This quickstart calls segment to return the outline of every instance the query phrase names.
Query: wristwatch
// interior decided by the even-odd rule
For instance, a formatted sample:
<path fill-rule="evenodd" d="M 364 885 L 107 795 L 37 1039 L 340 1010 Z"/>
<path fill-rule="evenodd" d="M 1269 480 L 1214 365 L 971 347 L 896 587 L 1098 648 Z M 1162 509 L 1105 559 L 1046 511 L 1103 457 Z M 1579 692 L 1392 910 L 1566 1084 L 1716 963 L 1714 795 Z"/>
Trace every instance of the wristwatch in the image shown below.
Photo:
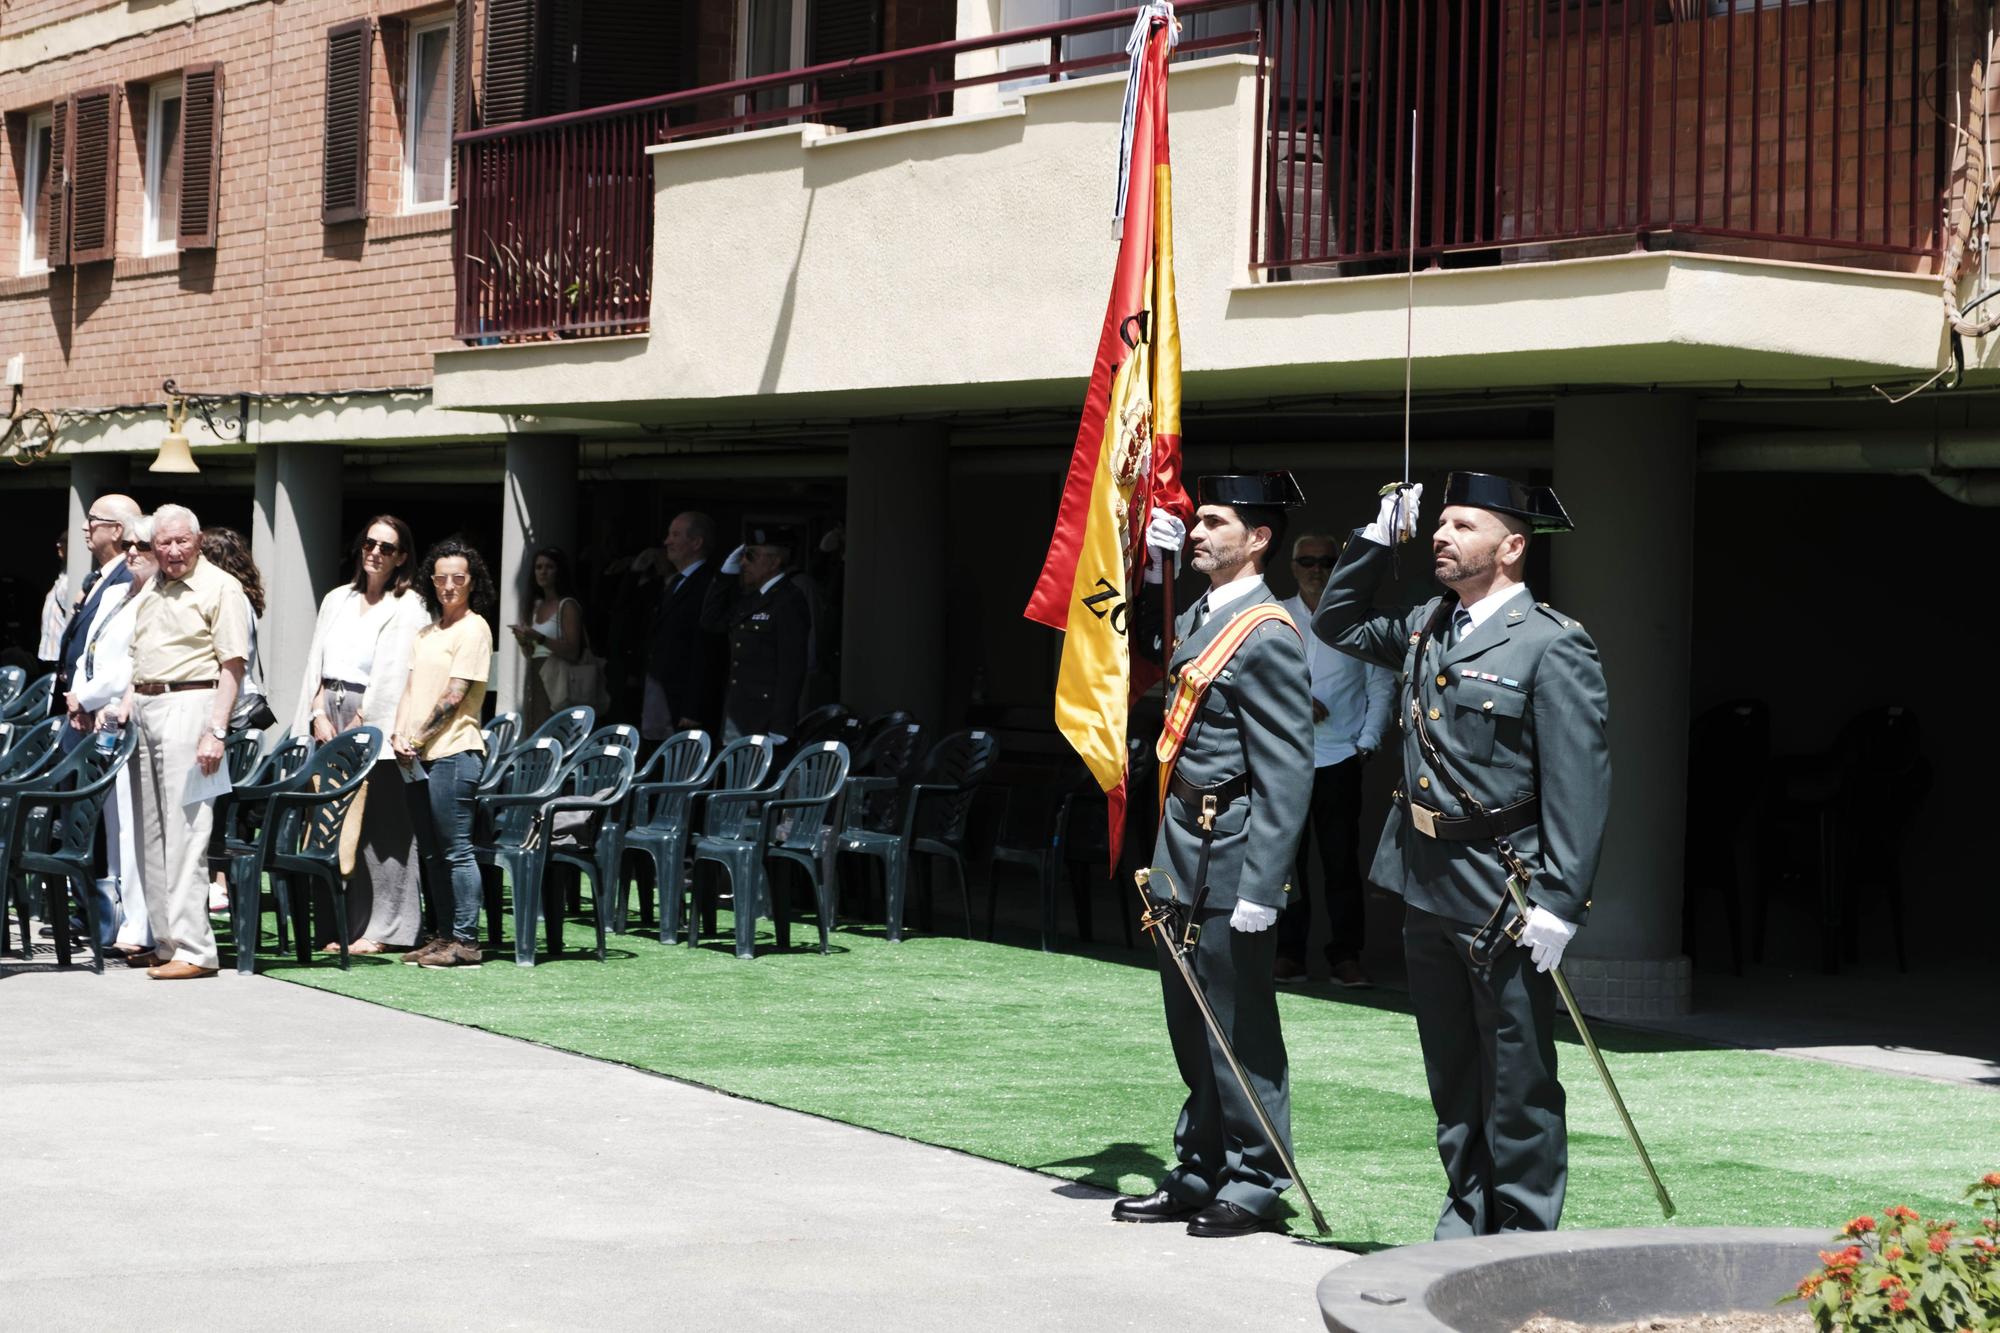
<path fill-rule="evenodd" d="M 218 741 L 227 741 L 228 733 L 225 728 L 215 726 L 211 726 L 208 730 L 208 734 Z"/>

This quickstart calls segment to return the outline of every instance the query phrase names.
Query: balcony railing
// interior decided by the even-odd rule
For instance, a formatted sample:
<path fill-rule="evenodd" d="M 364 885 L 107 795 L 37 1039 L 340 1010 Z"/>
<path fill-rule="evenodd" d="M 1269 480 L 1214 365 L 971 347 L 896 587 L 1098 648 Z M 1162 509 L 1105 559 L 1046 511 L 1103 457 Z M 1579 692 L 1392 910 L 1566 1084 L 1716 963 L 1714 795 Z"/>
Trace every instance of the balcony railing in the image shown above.
<path fill-rule="evenodd" d="M 1230 49 L 1257 55 L 1262 121 L 1256 133 L 1250 265 L 1276 278 L 1363 271 L 1405 261 L 1498 262 L 1629 237 L 1635 246 L 1700 236 L 1770 254 L 1910 266 L 1934 250 L 1952 135 L 1939 113 L 1956 81 L 1948 63 L 1952 0 L 1199 0 L 1182 4 L 1184 58 Z M 649 145 L 813 119 L 855 127 L 948 115 L 957 90 L 1115 70 L 1133 10 L 807 68 L 458 135 L 457 334 L 472 343 L 643 331 L 650 317 L 654 202 Z M 1045 43 L 1043 60 L 959 78 L 958 57 Z"/>

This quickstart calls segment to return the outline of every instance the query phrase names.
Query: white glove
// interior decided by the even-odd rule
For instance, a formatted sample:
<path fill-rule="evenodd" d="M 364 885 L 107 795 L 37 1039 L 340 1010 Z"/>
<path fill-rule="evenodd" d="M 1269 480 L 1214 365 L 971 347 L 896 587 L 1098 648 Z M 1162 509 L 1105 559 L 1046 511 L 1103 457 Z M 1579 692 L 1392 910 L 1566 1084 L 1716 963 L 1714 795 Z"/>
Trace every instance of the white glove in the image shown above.
<path fill-rule="evenodd" d="M 1382 496 L 1376 519 L 1364 528 L 1361 535 L 1367 540 L 1385 546 L 1415 537 L 1423 488 L 1421 482 L 1405 486 L 1392 486 Z"/>
<path fill-rule="evenodd" d="M 1546 973 L 1559 966 L 1566 947 L 1577 931 L 1577 927 L 1537 905 L 1531 906 L 1518 943 L 1530 949 L 1533 962 L 1538 972 Z"/>
<path fill-rule="evenodd" d="M 1185 524 L 1169 511 L 1155 508 L 1151 511 L 1145 539 L 1147 554 L 1145 580 L 1149 585 L 1163 582 L 1165 557 L 1170 553 L 1177 562 L 1185 543 L 1186 535 Z"/>
<path fill-rule="evenodd" d="M 721 573 L 735 574 L 741 571 L 747 549 L 747 545 L 738 545 L 724 560 L 720 568 Z"/>
<path fill-rule="evenodd" d="M 1278 911 L 1274 908 L 1239 898 L 1235 906 L 1230 923 L 1232 929 L 1247 933 L 1256 933 L 1268 929 L 1278 920 Z"/>

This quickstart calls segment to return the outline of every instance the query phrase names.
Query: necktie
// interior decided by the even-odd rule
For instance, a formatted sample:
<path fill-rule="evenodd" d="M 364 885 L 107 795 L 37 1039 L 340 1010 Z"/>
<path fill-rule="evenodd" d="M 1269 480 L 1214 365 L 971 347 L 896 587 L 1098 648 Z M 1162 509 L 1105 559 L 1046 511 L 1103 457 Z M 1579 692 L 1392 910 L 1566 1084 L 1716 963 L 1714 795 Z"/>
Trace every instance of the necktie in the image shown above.
<path fill-rule="evenodd" d="M 1469 613 L 1462 606 L 1453 613 L 1454 646 L 1473 630 L 1473 623 Z"/>
<path fill-rule="evenodd" d="M 1205 595 L 1198 600 L 1193 609 L 1189 632 L 1191 634 L 1197 631 L 1204 625 L 1209 613 L 1209 604 L 1208 599 Z"/>
<path fill-rule="evenodd" d="M 96 585 L 102 577 L 102 569 L 93 567 L 85 576 L 75 605 L 79 610 L 87 600 Z"/>
<path fill-rule="evenodd" d="M 677 572 L 668 590 L 669 598 L 675 595 L 686 580 L 687 576 L 683 573 Z"/>

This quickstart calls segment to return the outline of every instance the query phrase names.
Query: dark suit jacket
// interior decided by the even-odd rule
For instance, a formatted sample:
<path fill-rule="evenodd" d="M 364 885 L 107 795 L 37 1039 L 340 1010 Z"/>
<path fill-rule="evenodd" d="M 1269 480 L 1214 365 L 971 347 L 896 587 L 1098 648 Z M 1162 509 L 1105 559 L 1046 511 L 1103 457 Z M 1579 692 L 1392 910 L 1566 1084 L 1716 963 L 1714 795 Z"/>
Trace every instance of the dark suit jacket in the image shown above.
<path fill-rule="evenodd" d="M 1445 598 L 1399 612 L 1376 611 L 1372 603 L 1391 563 L 1390 548 L 1355 536 L 1342 554 L 1314 616 L 1313 632 L 1342 652 L 1398 671 L 1403 792 L 1450 816 L 1468 813 L 1427 762 L 1410 722 L 1415 709 L 1423 711 L 1427 728 L 1457 782 L 1489 810 L 1540 794 L 1540 822 L 1512 833 L 1508 839 L 1533 873 L 1528 899 L 1572 924 L 1586 920 L 1608 814 L 1611 775 L 1607 736 L 1608 701 L 1605 677 L 1593 642 L 1581 625 L 1523 592 L 1456 644 L 1446 647 L 1439 634 L 1426 641 L 1424 661 L 1414 661 L 1415 642 Z M 1370 878 L 1433 915 L 1469 924 L 1484 923 L 1501 903 L 1507 876 L 1491 841 L 1440 841 L 1415 832 L 1406 809 L 1393 803 Z"/>
<path fill-rule="evenodd" d="M 71 617 L 63 632 L 58 659 L 58 687 L 53 703 L 56 714 L 61 715 L 65 710 L 63 695 L 73 678 L 89 642 L 88 628 L 109 589 L 131 583 L 130 567 L 121 560 L 106 574 L 98 580 L 80 608 Z"/>
<path fill-rule="evenodd" d="M 743 733 L 791 735 L 797 720 L 806 673 L 812 614 L 804 595 L 788 574 L 766 592 L 744 589 L 737 575 L 719 573 L 707 592 L 702 624 L 710 631 L 729 635 L 729 668 L 725 715 Z"/>
<path fill-rule="evenodd" d="M 674 588 L 675 575 L 670 575 L 659 591 L 653 611 L 646 652 L 646 674 L 663 689 L 674 718 L 691 717 L 713 735 L 721 730 L 723 673 L 721 640 L 703 630 L 702 621 L 706 598 L 717 576 L 715 561 L 708 560 Z"/>

